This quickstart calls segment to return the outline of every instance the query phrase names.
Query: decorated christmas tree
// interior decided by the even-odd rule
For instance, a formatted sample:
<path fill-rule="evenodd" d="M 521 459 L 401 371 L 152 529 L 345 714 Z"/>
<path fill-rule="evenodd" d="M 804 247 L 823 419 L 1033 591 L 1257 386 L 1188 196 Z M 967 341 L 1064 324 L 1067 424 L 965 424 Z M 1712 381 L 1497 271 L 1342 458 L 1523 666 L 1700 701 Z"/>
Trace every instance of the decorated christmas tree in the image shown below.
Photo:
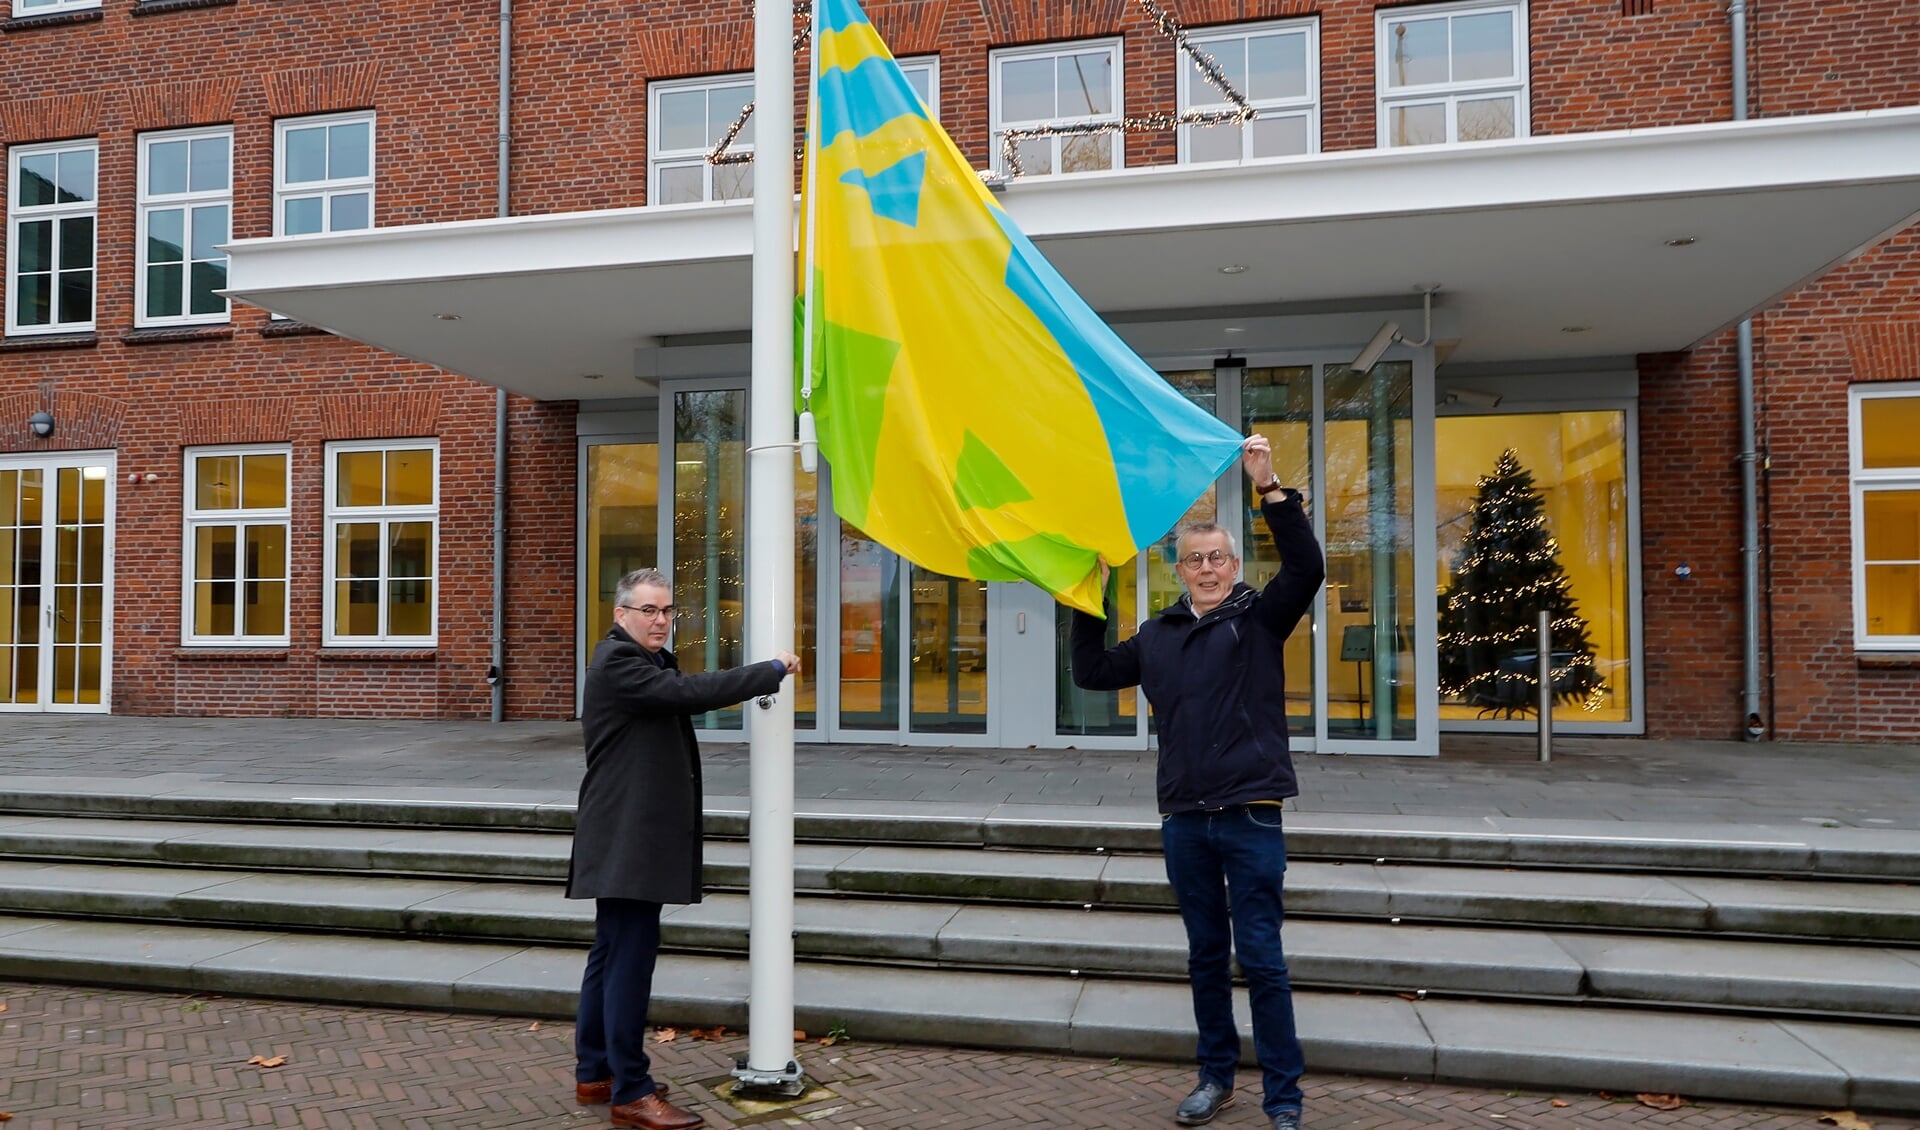
<path fill-rule="evenodd" d="M 1551 613 L 1552 683 L 1557 699 L 1592 709 L 1598 707 L 1602 685 L 1585 619 L 1579 612 L 1544 516 L 1544 502 L 1530 474 L 1510 448 L 1502 453 L 1492 474 L 1480 477 L 1469 529 L 1441 600 L 1439 662 L 1441 691 L 1490 712 L 1510 715 L 1532 709 L 1538 701 L 1537 660 L 1538 613 L 1543 609 Z"/>

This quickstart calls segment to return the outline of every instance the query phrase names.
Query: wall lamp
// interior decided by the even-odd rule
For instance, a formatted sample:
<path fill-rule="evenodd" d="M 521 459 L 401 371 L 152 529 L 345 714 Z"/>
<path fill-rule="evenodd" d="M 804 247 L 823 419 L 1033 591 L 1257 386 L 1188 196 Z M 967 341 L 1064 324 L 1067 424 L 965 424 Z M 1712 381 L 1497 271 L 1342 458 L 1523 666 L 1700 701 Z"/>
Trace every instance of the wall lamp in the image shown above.
<path fill-rule="evenodd" d="M 36 438 L 45 439 L 51 436 L 55 430 L 55 419 L 49 412 L 42 410 L 31 416 L 28 422 L 30 429 Z"/>
<path fill-rule="evenodd" d="M 1370 371 L 1389 347 L 1396 342 L 1415 347 L 1426 346 L 1432 339 L 1432 301 L 1434 293 L 1439 289 L 1439 283 L 1422 287 L 1425 332 L 1418 341 L 1406 339 L 1397 323 L 1391 320 L 1385 321 L 1355 358 L 1350 367 L 1353 372 L 1362 373 Z"/>

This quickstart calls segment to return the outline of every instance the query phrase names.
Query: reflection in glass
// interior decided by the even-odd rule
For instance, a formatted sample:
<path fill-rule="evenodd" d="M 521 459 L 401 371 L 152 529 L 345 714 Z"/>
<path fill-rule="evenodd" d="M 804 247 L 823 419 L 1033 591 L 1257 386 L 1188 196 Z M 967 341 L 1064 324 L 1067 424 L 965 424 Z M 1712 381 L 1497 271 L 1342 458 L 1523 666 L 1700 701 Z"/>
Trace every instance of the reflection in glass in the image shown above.
<path fill-rule="evenodd" d="M 891 731 L 900 727 L 900 558 L 842 520 L 839 546 L 840 634 L 840 724 L 845 729 Z"/>
<path fill-rule="evenodd" d="M 987 650 L 987 584 L 981 581 L 949 577 L 914 566 L 910 571 L 911 613 L 912 618 L 910 730 L 922 733 L 984 733 L 986 728 L 988 657 Z"/>
<path fill-rule="evenodd" d="M 1381 362 L 1365 375 L 1330 366 L 1324 374 L 1326 475 L 1320 502 L 1324 509 L 1327 565 L 1328 733 L 1380 741 L 1413 739 L 1416 701 L 1412 646 L 1414 610 L 1413 576 L 1412 363 Z"/>
<path fill-rule="evenodd" d="M 1908 489 L 1865 490 L 1862 496 L 1865 626 L 1868 637 L 1920 637 L 1920 491 Z"/>
<path fill-rule="evenodd" d="M 713 671 L 741 665 L 743 656 L 744 598 L 746 393 L 736 389 L 676 393 L 674 397 L 674 481 L 673 548 L 676 625 L 673 650 L 682 671 Z M 711 729 L 737 729 L 742 727 L 742 711 L 738 706 L 697 716 L 695 725 Z"/>
<path fill-rule="evenodd" d="M 1242 432 L 1264 434 L 1271 443 L 1275 473 L 1283 485 L 1298 487 L 1311 482 L 1312 453 L 1313 368 L 1309 366 L 1246 370 L 1242 382 Z M 1310 736 L 1314 733 L 1313 642 L 1313 612 L 1310 608 L 1285 642 L 1284 653 L 1289 733 Z M 1245 492 L 1246 504 L 1237 535 L 1240 539 L 1244 581 L 1260 589 L 1278 574 L 1281 561 L 1260 509 L 1261 503 L 1249 485 Z"/>
<path fill-rule="evenodd" d="M 1580 702 L 1566 707 L 1571 720 L 1620 723 L 1632 719 L 1630 584 L 1626 424 L 1624 412 L 1607 410 L 1479 416 L 1445 416 L 1436 420 L 1436 584 L 1444 594 L 1462 563 L 1463 546 L 1474 523 L 1479 484 L 1509 449 L 1531 475 L 1540 499 L 1539 518 L 1554 541 L 1570 595 L 1584 621 L 1600 686 Z M 1447 696 L 1442 689 L 1441 719 L 1473 720 L 1531 711 L 1533 702 Z M 1530 639 L 1509 658 L 1513 670 L 1532 674 L 1537 647 Z M 1439 645 L 1443 652 L 1450 646 L 1444 635 Z"/>
<path fill-rule="evenodd" d="M 1392 88 L 1448 82 L 1449 78 L 1447 22 L 1445 18 L 1400 21 L 1390 25 L 1388 33 L 1389 40 L 1388 81 Z"/>
<path fill-rule="evenodd" d="M 1860 400 L 1860 465 L 1864 470 L 1920 468 L 1920 395 L 1910 396 L 1864 397 Z"/>
<path fill-rule="evenodd" d="M 1138 687 L 1130 687 L 1114 692 L 1086 691 L 1074 685 L 1071 678 L 1071 633 L 1074 613 L 1066 605 L 1056 602 L 1055 732 L 1060 735 L 1101 735 L 1134 736 L 1138 731 Z M 1137 559 L 1111 572 L 1106 599 L 1109 616 L 1106 623 L 1105 646 L 1110 648 L 1138 632 L 1139 564 Z"/>
<path fill-rule="evenodd" d="M 659 451 L 657 443 L 593 445 L 587 449 L 586 549 L 588 605 L 582 639 L 583 665 L 612 625 L 615 591 L 619 578 L 636 569 L 659 567 L 658 471 Z"/>
<path fill-rule="evenodd" d="M 802 471 L 798 452 L 794 456 L 794 483 L 796 499 L 795 558 L 795 652 L 801 660 L 802 674 L 789 680 L 788 685 L 795 701 L 795 726 L 800 729 L 812 729 L 817 725 L 818 633 L 819 522 L 818 477 Z"/>

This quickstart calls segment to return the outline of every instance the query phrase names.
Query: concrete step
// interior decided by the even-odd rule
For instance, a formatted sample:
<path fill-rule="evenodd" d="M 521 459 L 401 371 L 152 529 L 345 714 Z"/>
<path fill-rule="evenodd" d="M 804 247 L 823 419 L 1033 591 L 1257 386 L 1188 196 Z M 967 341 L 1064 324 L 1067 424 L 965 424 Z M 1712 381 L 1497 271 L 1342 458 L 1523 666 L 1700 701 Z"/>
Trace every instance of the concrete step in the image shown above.
<path fill-rule="evenodd" d="M 1819 826 L 1789 827 L 1581 820 L 1302 813 L 1288 810 L 1289 850 L 1298 858 L 1448 862 L 1533 868 L 1586 867 L 1612 870 L 1700 871 L 1912 880 L 1920 877 L 1920 832 Z M 127 817 L 208 822 L 280 822 L 333 826 L 570 832 L 573 819 L 572 796 L 519 790 L 386 787 L 314 788 L 217 782 L 165 775 L 155 779 L 107 780 L 19 776 L 0 777 L 0 814 Z M 802 840 L 1115 851 L 1158 851 L 1160 819 L 1151 809 L 1088 805 L 978 804 L 800 799 L 795 806 L 796 831 Z M 706 804 L 709 836 L 745 838 L 747 799 L 715 796 Z"/>
<path fill-rule="evenodd" d="M 1834 1108 L 1905 1110 L 1920 1108 L 1920 1028 L 1594 1007 L 1307 992 L 1297 993 L 1296 1008 L 1310 1069 L 1513 1086 L 1644 1091 Z M 571 1017 L 585 951 L 578 948 L 329 936 L 193 926 L 0 916 L 0 976 L 141 988 L 496 1012 L 552 1018 Z M 1195 1041 L 1187 989 L 1170 983 L 801 961 L 796 966 L 796 1023 L 810 1033 L 842 1025 L 852 1037 L 1134 1058 L 1188 1059 Z M 659 1024 L 742 1026 L 747 1019 L 748 966 L 737 958 L 666 954 L 655 979 L 654 1018 Z"/>
<path fill-rule="evenodd" d="M 1286 932 L 1293 978 L 1302 986 L 1546 1000 L 1604 999 L 1772 1012 L 1871 1016 L 1920 1021 L 1920 949 L 1665 937 L 1294 918 Z M 592 939 L 592 904 L 565 899 L 556 885 L 85 864 L 0 862 L 0 912 L 502 942 L 587 945 Z M 1186 972 L 1185 932 L 1172 910 L 1077 909 L 837 896 L 818 890 L 795 900 L 796 952 L 815 959 L 1181 980 Z M 721 892 L 694 906 L 668 908 L 662 936 L 667 947 L 690 951 L 745 953 L 750 909 L 744 894 Z"/>
<path fill-rule="evenodd" d="M 1302 916 L 1724 934 L 1920 944 L 1920 887 L 1878 881 L 1525 869 L 1478 866 L 1305 860 L 1289 866 L 1288 912 Z M 90 860 L 255 870 L 263 868 L 449 879 L 561 880 L 565 874 L 569 837 L 537 832 L 304 826 L 91 818 L 0 816 L 0 860 Z M 1061 904 L 1110 908 L 1167 908 L 1173 901 L 1159 857 L 1147 854 L 811 843 L 796 846 L 796 884 L 800 890 L 903 898 Z M 748 849 L 741 841 L 709 844 L 705 881 L 717 889 L 747 886 Z"/>

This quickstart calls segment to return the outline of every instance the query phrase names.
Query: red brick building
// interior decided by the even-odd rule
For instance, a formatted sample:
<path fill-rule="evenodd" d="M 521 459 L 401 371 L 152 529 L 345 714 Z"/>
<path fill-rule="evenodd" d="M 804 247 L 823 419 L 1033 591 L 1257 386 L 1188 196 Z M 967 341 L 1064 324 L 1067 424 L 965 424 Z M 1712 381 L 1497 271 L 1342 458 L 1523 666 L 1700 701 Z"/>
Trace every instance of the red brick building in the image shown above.
<path fill-rule="evenodd" d="M 1290 477 L 1309 486 L 1330 559 L 1330 591 L 1289 655 L 1297 743 L 1329 751 L 1431 752 L 1442 729 L 1531 727 L 1512 695 L 1461 684 L 1448 652 L 1473 635 L 1442 610 L 1483 593 L 1461 578 L 1482 480 L 1509 449 L 1532 477 L 1573 598 L 1596 680 L 1563 708 L 1563 729 L 1670 737 L 1738 735 L 1752 694 L 1766 735 L 1799 741 L 1920 738 L 1920 233 L 1920 204 L 1920 9 L 1899 0 L 1747 4 L 1746 122 L 1734 122 L 1733 22 L 1721 0 L 1496 0 L 1378 5 L 1335 0 L 1161 0 L 1258 115 L 1250 124 L 1045 137 L 1055 124 L 1116 122 L 1228 104 L 1136 1 L 876 0 L 868 11 L 928 105 L 978 167 L 1002 174 L 1004 206 L 1146 359 L 1232 424 L 1274 435 Z M 364 0 L 11 0 L 0 43 L 0 141 L 8 153 L 0 401 L 0 710 L 486 717 L 497 644 L 505 718 L 571 717 L 582 651 L 603 628 L 613 578 L 641 563 L 671 567 L 681 594 L 676 649 L 693 668 L 740 660 L 747 355 L 747 167 L 704 160 L 752 92 L 748 4 L 381 5 Z M 1150 727 L 1131 695 L 1085 695 L 1061 679 L 1056 613 L 1036 591 L 922 574 L 834 517 L 828 483 L 800 479 L 801 733 L 818 739 L 1137 747 Z M 1744 598 L 1739 365 L 1733 324 L 1752 314 L 1758 594 Z M 1156 548 L 1122 571 L 1128 625 L 1173 594 L 1168 554 Z M 1348 368 L 1384 320 L 1402 333 L 1367 373 Z M 1225 480 L 1200 506 L 1245 524 L 1241 485 Z M 1525 677 L 1531 650 L 1504 636 L 1494 673 Z M 1041 130 L 1018 144 L 1023 176 L 1006 177 L 1002 130 Z M 1752 616 L 1758 681 L 1747 686 L 1743 636 Z M 1249 539 L 1249 580 L 1274 567 Z"/>

